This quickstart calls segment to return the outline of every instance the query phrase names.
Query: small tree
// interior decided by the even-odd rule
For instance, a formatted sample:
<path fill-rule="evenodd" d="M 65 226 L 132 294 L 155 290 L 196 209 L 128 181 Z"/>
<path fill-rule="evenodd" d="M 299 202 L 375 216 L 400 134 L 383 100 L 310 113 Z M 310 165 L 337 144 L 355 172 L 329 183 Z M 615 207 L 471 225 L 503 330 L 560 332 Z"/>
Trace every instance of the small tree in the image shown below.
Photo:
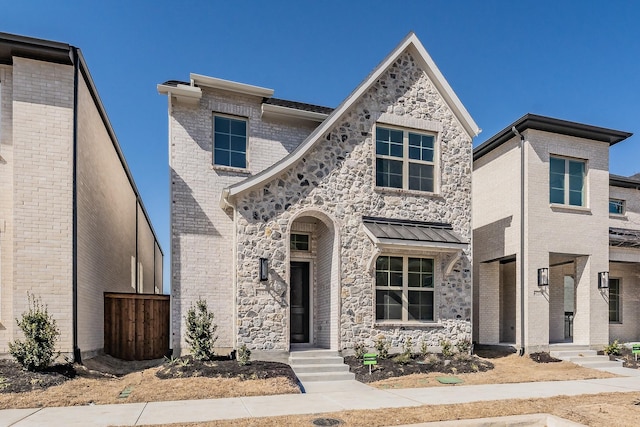
<path fill-rule="evenodd" d="M 55 356 L 55 346 L 60 333 L 55 320 L 48 312 L 47 307 L 40 299 L 29 293 L 28 295 L 29 305 L 28 311 L 23 313 L 20 319 L 16 319 L 17 324 L 24 334 L 25 341 L 17 340 L 9 345 L 9 350 L 14 359 L 26 369 L 32 371 L 36 371 L 43 370 L 50 366 Z"/>
<path fill-rule="evenodd" d="M 211 360 L 215 354 L 213 348 L 217 337 L 215 334 L 217 327 L 213 322 L 214 316 L 213 312 L 209 312 L 206 301 L 200 298 L 188 309 L 186 317 L 186 341 L 189 345 L 193 357 L 198 360 Z"/>

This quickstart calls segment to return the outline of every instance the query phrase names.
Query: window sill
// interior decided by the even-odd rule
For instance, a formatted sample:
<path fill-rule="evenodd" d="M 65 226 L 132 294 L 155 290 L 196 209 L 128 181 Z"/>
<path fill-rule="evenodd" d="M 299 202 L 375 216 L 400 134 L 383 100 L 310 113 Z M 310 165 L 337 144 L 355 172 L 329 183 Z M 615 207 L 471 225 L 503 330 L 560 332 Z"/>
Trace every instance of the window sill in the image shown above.
<path fill-rule="evenodd" d="M 440 194 L 434 192 L 430 192 L 415 190 L 411 190 L 395 188 L 374 186 L 374 191 L 376 192 L 383 193 L 387 193 L 395 195 L 417 196 L 422 197 L 443 198 Z"/>
<path fill-rule="evenodd" d="M 211 165 L 211 169 L 224 172 L 230 172 L 249 175 L 252 173 L 249 169 L 243 168 L 232 167 L 228 166 L 218 165 L 213 164 L 215 165 Z"/>
<path fill-rule="evenodd" d="M 403 329 L 422 328 L 433 328 L 444 327 L 441 323 L 437 321 L 430 322 L 408 321 L 410 322 L 395 321 L 383 322 L 377 321 L 373 324 L 375 328 L 399 328 Z"/>
<path fill-rule="evenodd" d="M 558 204 L 550 203 L 550 207 L 552 211 L 574 213 L 591 215 L 591 210 L 589 207 L 575 206 L 570 205 Z"/>
<path fill-rule="evenodd" d="M 628 221 L 626 214 L 616 214 L 610 213 L 609 216 L 610 219 L 612 219 Z"/>
<path fill-rule="evenodd" d="M 615 322 L 609 322 L 610 325 L 622 325 L 623 323 L 622 321 L 619 321 Z"/>

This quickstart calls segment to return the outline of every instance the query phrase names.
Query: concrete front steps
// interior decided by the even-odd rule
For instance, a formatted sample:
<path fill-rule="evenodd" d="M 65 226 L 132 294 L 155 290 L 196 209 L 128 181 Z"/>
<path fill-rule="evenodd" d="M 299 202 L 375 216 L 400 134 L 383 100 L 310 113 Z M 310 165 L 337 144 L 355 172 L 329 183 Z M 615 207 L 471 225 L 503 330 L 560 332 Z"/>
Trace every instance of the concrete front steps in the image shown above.
<path fill-rule="evenodd" d="M 577 346 L 571 347 L 567 346 L 566 348 L 559 347 L 550 351 L 550 356 L 563 360 L 568 361 L 587 368 L 602 369 L 621 368 L 623 364 L 622 361 L 611 361 L 607 355 L 597 355 L 596 350 L 591 350 L 585 346 L 581 347 Z"/>
<path fill-rule="evenodd" d="M 349 366 L 344 364 L 344 360 L 337 351 L 321 349 L 304 349 L 302 350 L 291 350 L 289 357 L 289 363 L 297 377 L 303 384 L 306 382 L 331 381 L 355 380 L 355 374 L 349 371 Z"/>

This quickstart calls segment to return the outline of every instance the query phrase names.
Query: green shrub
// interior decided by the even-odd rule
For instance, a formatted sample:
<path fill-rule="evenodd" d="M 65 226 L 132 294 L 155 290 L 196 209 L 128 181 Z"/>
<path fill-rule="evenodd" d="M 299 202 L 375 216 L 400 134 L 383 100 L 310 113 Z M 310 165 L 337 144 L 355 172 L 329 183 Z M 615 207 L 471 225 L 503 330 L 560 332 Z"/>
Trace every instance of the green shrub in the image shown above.
<path fill-rule="evenodd" d="M 403 353 L 397 355 L 392 358 L 391 360 L 395 363 L 403 365 L 407 364 L 412 361 L 411 360 L 411 355 L 403 352 Z"/>
<path fill-rule="evenodd" d="M 419 351 L 421 356 L 421 357 L 426 358 L 429 354 L 429 352 L 427 342 L 423 339 L 421 342 Z"/>
<path fill-rule="evenodd" d="M 462 353 L 469 354 L 471 347 L 471 343 L 468 339 L 464 339 L 464 340 L 459 341 L 456 343 L 456 347 L 459 353 Z"/>
<path fill-rule="evenodd" d="M 17 340 L 9 345 L 9 350 L 14 359 L 26 369 L 32 371 L 37 371 L 45 369 L 50 366 L 57 354 L 55 354 L 55 345 L 60 333 L 55 320 L 48 312 L 47 307 L 42 301 L 31 294 L 28 294 L 29 304 L 29 308 L 27 312 L 23 313 L 20 320 L 16 319 L 17 324 L 24 334 L 25 341 Z"/>
<path fill-rule="evenodd" d="M 409 358 L 411 357 L 413 348 L 413 343 L 411 337 L 408 337 L 405 341 L 403 345 L 403 351 L 402 355 Z"/>
<path fill-rule="evenodd" d="M 237 360 L 240 366 L 241 365 L 249 365 L 250 363 L 251 350 L 247 348 L 246 344 L 243 344 L 239 349 L 238 347 L 237 356 Z"/>
<path fill-rule="evenodd" d="M 619 356 L 620 355 L 622 350 L 622 346 L 620 345 L 618 340 L 616 339 L 610 344 L 604 348 L 604 353 L 607 355 Z"/>
<path fill-rule="evenodd" d="M 454 353 L 453 351 L 451 342 L 447 340 L 441 340 L 440 343 L 442 354 L 444 357 L 448 359 L 452 357 Z"/>
<path fill-rule="evenodd" d="M 191 305 L 186 315 L 186 342 L 189 344 L 191 353 L 196 360 L 211 360 L 215 355 L 213 348 L 217 337 L 215 334 L 217 327 L 213 322 L 214 314 L 208 310 L 206 301 L 200 298 L 195 303 Z"/>
<path fill-rule="evenodd" d="M 354 346 L 355 357 L 359 360 L 363 360 L 364 356 L 367 352 L 367 348 L 363 342 L 357 342 Z"/>
<path fill-rule="evenodd" d="M 375 343 L 375 347 L 377 351 L 379 359 L 387 359 L 389 355 L 390 344 L 384 336 L 379 336 Z"/>

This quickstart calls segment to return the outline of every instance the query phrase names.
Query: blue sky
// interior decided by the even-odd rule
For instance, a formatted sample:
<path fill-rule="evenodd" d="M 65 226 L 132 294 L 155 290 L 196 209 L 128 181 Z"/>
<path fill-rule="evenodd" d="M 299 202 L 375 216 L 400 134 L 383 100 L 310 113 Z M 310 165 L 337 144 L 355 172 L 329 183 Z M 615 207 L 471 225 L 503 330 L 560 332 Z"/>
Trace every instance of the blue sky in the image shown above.
<path fill-rule="evenodd" d="M 192 72 L 275 89 L 275 97 L 336 107 L 403 38 L 409 31 L 414 31 L 483 132 L 473 142 L 479 144 L 527 112 L 632 132 L 637 135 L 611 148 L 610 172 L 628 176 L 640 171 L 640 1 L 482 1 L 424 0 L 391 2 L 374 0 L 360 1 L 150 1 L 112 0 L 104 2 L 1 0 L 0 31 L 65 42 L 81 48 L 165 252 L 165 278 L 169 278 L 169 214 L 167 136 L 167 99 L 156 92 L 156 85 L 170 79 L 187 80 Z"/>

